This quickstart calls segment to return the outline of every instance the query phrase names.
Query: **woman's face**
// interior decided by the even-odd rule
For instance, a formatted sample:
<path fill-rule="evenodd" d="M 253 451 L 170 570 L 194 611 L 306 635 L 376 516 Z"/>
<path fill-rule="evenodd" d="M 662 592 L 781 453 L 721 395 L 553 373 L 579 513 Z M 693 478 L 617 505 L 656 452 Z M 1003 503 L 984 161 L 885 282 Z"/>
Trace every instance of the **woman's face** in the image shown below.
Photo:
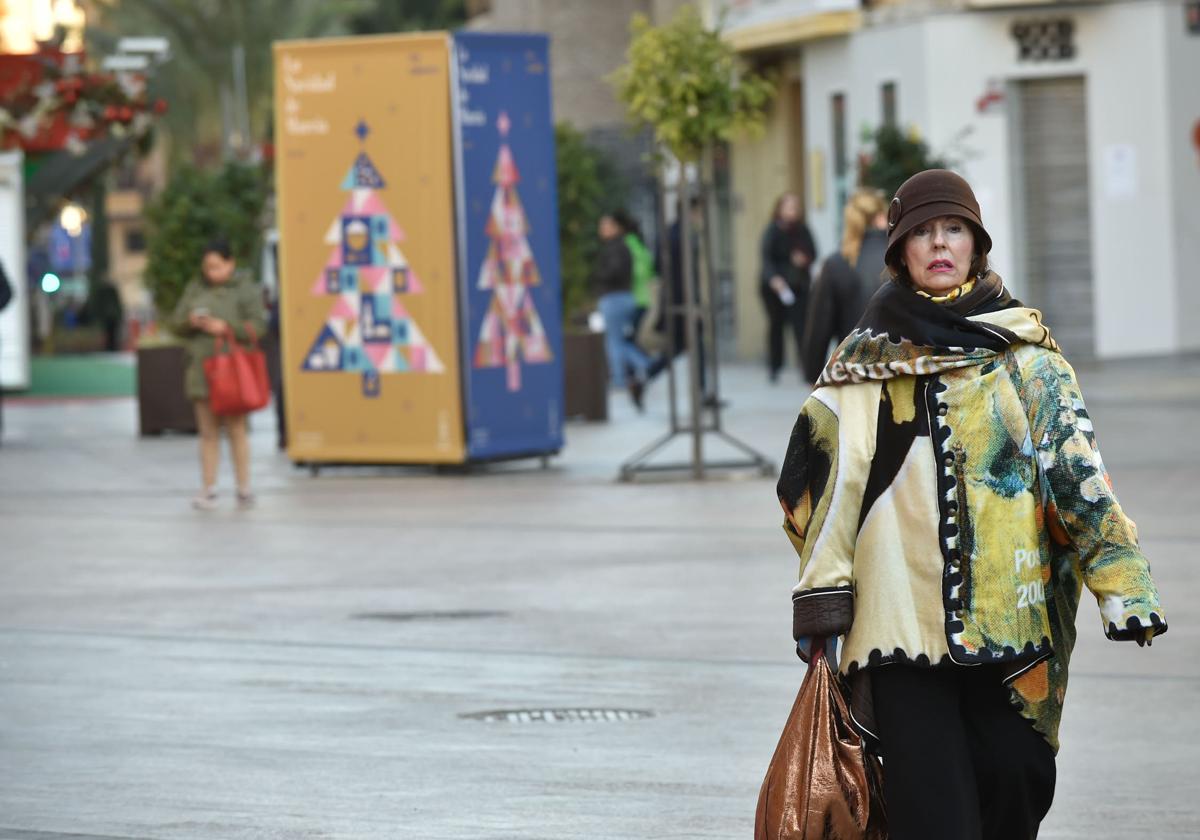
<path fill-rule="evenodd" d="M 613 217 L 607 215 L 600 218 L 598 229 L 598 234 L 601 239 L 608 240 L 616 238 L 621 235 L 621 229 Z"/>
<path fill-rule="evenodd" d="M 785 224 L 790 224 L 795 222 L 799 219 L 800 213 L 800 206 L 799 199 L 793 194 L 788 194 L 784 195 L 780 202 L 778 214 L 779 221 Z"/>
<path fill-rule="evenodd" d="M 944 294 L 966 283 L 974 253 L 974 237 L 970 226 L 959 216 L 942 216 L 921 224 L 911 230 L 906 236 L 903 252 L 903 262 L 913 283 L 917 288 L 932 294 Z"/>
<path fill-rule="evenodd" d="M 222 284 L 227 282 L 233 274 L 237 263 L 232 259 L 227 259 L 215 252 L 210 251 L 203 256 L 202 263 L 202 271 L 206 279 L 212 284 Z"/>

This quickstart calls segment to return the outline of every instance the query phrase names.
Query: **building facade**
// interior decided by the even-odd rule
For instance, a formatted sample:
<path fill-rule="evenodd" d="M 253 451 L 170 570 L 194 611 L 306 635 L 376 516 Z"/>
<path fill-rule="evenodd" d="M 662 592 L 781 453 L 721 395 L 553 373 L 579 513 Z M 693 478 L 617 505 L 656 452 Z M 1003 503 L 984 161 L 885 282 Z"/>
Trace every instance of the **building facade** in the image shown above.
<path fill-rule="evenodd" d="M 1048 4 L 1018 0 L 883 4 L 865 10 L 810 0 L 739 0 L 728 5 L 726 37 L 753 63 L 781 69 L 781 85 L 765 138 L 736 143 L 732 156 L 738 283 L 738 348 L 747 358 L 762 355 L 763 329 L 757 298 L 757 239 L 775 195 L 786 188 L 799 191 L 823 256 L 837 248 L 844 198 L 857 183 L 859 155 L 871 155 L 871 132 L 887 121 L 915 132 L 973 184 L 993 241 L 992 264 L 1018 296 L 1040 309 L 1074 358 L 1166 354 L 1200 349 L 1200 333 L 1192 316 L 1200 312 L 1200 287 L 1192 276 L 1200 254 L 1200 54 L 1200 34 L 1183 0 Z"/>
<path fill-rule="evenodd" d="M 550 39 L 550 62 L 554 117 L 557 122 L 566 122 L 582 132 L 591 144 L 611 157 L 626 188 L 631 210 L 649 231 L 655 217 L 653 176 L 646 163 L 653 146 L 648 132 L 633 133 L 609 77 L 624 62 L 630 38 L 631 17 L 640 13 L 657 23 L 666 22 L 680 7 L 694 0 L 609 0 L 603 3 L 586 3 L 575 0 L 473 0 L 468 5 L 468 28 L 502 32 L 534 31 L 546 33 Z"/>

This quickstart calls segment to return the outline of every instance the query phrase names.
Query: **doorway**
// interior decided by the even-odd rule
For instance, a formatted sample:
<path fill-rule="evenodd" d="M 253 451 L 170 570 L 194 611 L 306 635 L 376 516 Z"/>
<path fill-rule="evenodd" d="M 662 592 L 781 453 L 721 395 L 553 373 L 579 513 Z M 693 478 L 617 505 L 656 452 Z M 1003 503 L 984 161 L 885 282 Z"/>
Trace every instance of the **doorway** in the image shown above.
<path fill-rule="evenodd" d="M 1065 352 L 1075 358 L 1095 356 L 1094 312 L 1085 80 L 1079 76 L 1018 81 L 1015 85 L 1016 204 L 1022 218 L 1014 228 L 1021 238 L 1015 251 L 1023 277 L 1026 303 L 1042 311 L 1044 319 Z"/>

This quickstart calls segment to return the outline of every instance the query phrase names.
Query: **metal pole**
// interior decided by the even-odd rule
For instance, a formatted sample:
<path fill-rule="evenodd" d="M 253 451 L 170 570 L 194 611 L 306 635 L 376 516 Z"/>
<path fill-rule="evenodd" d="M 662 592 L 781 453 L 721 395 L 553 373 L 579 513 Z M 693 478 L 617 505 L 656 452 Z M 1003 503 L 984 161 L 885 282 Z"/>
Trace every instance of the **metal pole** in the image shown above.
<path fill-rule="evenodd" d="M 229 87 L 222 84 L 219 92 L 223 130 L 223 153 L 226 160 L 235 157 L 235 151 L 233 145 L 233 136 L 236 132 L 236 124 L 235 107 L 233 101 L 233 96 Z"/>
<path fill-rule="evenodd" d="M 241 43 L 234 45 L 232 53 L 234 97 L 234 122 L 237 127 L 239 156 L 244 156 L 246 151 L 251 147 L 249 110 L 246 77 L 245 50 Z"/>
<path fill-rule="evenodd" d="M 686 165 L 681 166 L 680 191 L 680 203 L 681 207 L 680 228 L 681 259 L 684 293 L 684 299 L 686 348 L 689 364 L 690 427 L 692 438 L 692 472 L 695 479 L 704 479 L 703 444 L 703 427 L 701 415 L 701 400 L 699 392 L 699 368 L 698 303 L 695 299 L 694 261 L 691 249 L 692 233 L 691 229 L 690 196 Z"/>
<path fill-rule="evenodd" d="M 678 339 L 676 325 L 676 303 L 671 279 L 673 266 L 670 245 L 669 227 L 666 222 L 666 194 L 661 164 L 656 170 L 657 216 L 659 236 L 658 241 L 660 272 L 660 307 L 665 321 L 666 329 L 667 347 L 664 355 L 668 386 L 670 430 L 672 434 L 678 432 L 680 428 L 678 417 L 677 394 L 677 386 L 674 367 L 674 357 Z"/>
<path fill-rule="evenodd" d="M 720 344 L 718 332 L 719 326 L 717 308 L 719 299 L 715 263 L 712 254 L 713 243 L 711 235 L 707 235 L 703 240 L 701 256 L 705 266 L 707 278 L 707 305 L 705 309 L 707 324 L 707 370 L 709 395 L 712 399 L 713 429 L 719 432 L 721 428 L 721 410 L 719 368 L 719 350 Z M 704 212 L 704 229 L 707 234 L 711 229 L 708 197 L 712 191 L 706 188 L 702 193 L 706 199 L 703 206 Z M 705 150 L 711 168 L 712 145 Z"/>

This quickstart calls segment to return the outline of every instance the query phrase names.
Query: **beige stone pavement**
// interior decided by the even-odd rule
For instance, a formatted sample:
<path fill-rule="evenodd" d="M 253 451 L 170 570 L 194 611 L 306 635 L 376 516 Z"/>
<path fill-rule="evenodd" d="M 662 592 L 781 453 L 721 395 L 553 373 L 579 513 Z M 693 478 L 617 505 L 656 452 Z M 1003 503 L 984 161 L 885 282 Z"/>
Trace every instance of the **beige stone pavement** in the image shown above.
<path fill-rule="evenodd" d="M 661 387 L 641 418 L 618 399 L 611 424 L 568 426 L 568 447 L 548 471 L 521 462 L 465 476 L 395 468 L 333 469 L 314 479 L 274 451 L 269 417 L 256 422 L 253 439 L 260 507 L 234 512 L 226 483 L 223 510 L 199 516 L 186 505 L 196 482 L 193 439 L 137 439 L 132 401 L 5 405 L 5 440 L 0 452 L 0 840 L 249 838 L 749 838 L 758 785 L 803 672 L 791 650 L 789 589 L 796 569 L 768 479 L 626 485 L 613 482 L 621 458 L 655 435 L 665 421 Z M 1193 357 L 1081 367 L 1080 375 L 1106 460 L 1124 505 L 1137 521 L 1168 611 L 1171 631 L 1147 651 L 1104 641 L 1096 608 L 1085 599 L 1062 740 L 1057 799 L 1042 838 L 1200 838 L 1200 565 L 1200 359 Z M 778 459 L 804 393 L 797 382 L 771 388 L 757 368 L 725 367 L 731 430 Z M 503 709 L 610 709 L 651 714 L 576 721 L 482 720 L 463 716 Z"/>

